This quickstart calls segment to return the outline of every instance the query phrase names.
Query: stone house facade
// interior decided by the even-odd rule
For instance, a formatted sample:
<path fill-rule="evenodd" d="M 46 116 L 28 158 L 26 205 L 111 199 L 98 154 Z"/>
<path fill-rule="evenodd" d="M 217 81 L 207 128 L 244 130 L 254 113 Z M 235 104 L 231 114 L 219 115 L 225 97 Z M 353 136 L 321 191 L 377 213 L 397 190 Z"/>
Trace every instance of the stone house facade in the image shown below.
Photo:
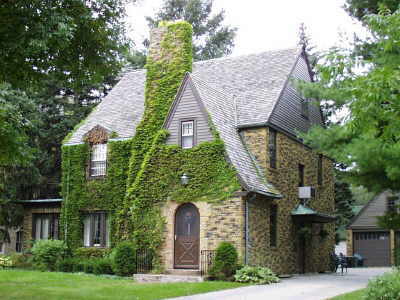
<path fill-rule="evenodd" d="M 329 258 L 334 246 L 334 228 L 332 215 L 334 211 L 334 184 L 333 161 L 307 147 L 298 136 L 298 132 L 305 132 L 313 126 L 324 126 L 320 108 L 301 97 L 294 87 L 293 79 L 312 80 L 306 53 L 301 49 L 287 49 L 243 56 L 223 58 L 193 63 L 193 70 L 186 74 L 162 126 L 169 132 L 165 145 L 190 149 L 215 141 L 216 135 L 224 142 L 226 162 L 235 170 L 240 187 L 228 198 L 220 202 L 187 200 L 183 202 L 169 197 L 160 207 L 164 225 L 160 256 L 164 271 L 172 272 L 176 269 L 200 269 L 202 251 L 215 250 L 221 241 L 231 241 L 238 251 L 241 263 L 266 266 L 280 274 L 325 271 L 329 269 Z M 108 207 L 106 196 L 115 191 L 120 199 L 125 193 L 125 186 L 118 186 L 108 181 L 111 172 L 122 170 L 118 180 L 125 181 L 129 157 L 119 163 L 118 170 L 113 169 L 114 162 L 109 161 L 113 144 L 128 142 L 134 135 L 145 110 L 146 69 L 126 73 L 110 93 L 64 143 L 64 148 L 75 156 L 67 162 L 80 175 L 71 177 L 63 202 L 43 203 L 31 202 L 25 204 L 24 240 L 56 237 L 61 238 L 57 215 L 61 211 L 74 232 L 73 242 L 85 247 L 107 247 L 113 244 L 114 223 L 115 212 L 121 209 L 122 202 Z M 151 49 L 162 47 L 167 28 L 160 27 L 153 32 L 151 38 Z M 312 193 L 303 199 L 299 199 L 299 186 Z M 87 136 L 101 137 L 101 142 L 88 142 Z M 79 184 L 86 194 L 79 196 L 75 186 Z M 183 174 L 181 180 L 193 178 L 197 174 Z M 72 207 L 81 214 L 74 215 L 66 210 Z M 90 209 L 82 204 L 82 198 L 91 205 Z M 158 52 L 154 51 L 153 60 L 160 59 Z M 181 41 L 177 41 L 176 47 L 182 47 Z M 82 157 L 75 153 L 85 153 Z"/>

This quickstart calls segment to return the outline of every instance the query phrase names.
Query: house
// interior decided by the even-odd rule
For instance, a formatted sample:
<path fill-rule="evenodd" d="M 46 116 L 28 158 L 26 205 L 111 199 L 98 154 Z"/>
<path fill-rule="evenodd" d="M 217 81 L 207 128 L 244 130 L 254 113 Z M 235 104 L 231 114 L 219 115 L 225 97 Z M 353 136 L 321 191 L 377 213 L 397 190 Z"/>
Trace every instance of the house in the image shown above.
<path fill-rule="evenodd" d="M 293 86 L 292 79 L 312 80 L 306 53 L 300 49 L 286 49 L 241 56 L 216 59 L 191 63 L 191 30 L 185 22 L 161 25 L 152 32 L 147 69 L 128 72 L 88 117 L 64 140 L 62 161 L 63 175 L 62 182 L 63 200 L 33 201 L 26 203 L 26 214 L 23 239 L 62 238 L 72 247 L 113 247 L 119 240 L 132 239 L 143 247 L 155 250 L 158 270 L 172 272 L 176 269 L 199 269 L 204 254 L 215 249 L 222 240 L 232 242 L 238 251 L 242 263 L 267 266 L 280 274 L 322 271 L 329 269 L 329 261 L 334 245 L 334 183 L 333 164 L 331 160 L 307 147 L 298 136 L 298 132 L 305 132 L 313 126 L 324 126 L 323 118 L 319 107 L 302 98 Z M 304 195 L 299 199 L 299 186 Z"/>
<path fill-rule="evenodd" d="M 397 198 L 391 191 L 386 191 L 379 194 L 367 203 L 351 221 L 347 228 L 347 255 L 351 256 L 357 253 L 361 255 L 365 260 L 364 265 L 373 267 L 376 266 L 390 266 L 395 264 L 395 256 L 394 251 L 400 239 L 399 232 L 380 228 L 377 223 L 377 216 L 383 216 L 388 211 L 395 209 L 395 202 Z"/>

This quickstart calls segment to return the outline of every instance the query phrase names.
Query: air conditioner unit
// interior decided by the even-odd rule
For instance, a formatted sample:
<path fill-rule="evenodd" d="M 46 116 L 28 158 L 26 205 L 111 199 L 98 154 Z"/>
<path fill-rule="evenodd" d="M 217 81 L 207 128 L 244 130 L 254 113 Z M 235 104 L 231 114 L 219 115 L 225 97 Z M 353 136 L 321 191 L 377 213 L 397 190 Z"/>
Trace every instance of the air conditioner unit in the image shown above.
<path fill-rule="evenodd" d="M 315 195 L 315 189 L 313 187 L 309 186 L 302 186 L 304 187 L 299 187 L 299 198 L 302 199 L 310 199 L 314 197 Z"/>

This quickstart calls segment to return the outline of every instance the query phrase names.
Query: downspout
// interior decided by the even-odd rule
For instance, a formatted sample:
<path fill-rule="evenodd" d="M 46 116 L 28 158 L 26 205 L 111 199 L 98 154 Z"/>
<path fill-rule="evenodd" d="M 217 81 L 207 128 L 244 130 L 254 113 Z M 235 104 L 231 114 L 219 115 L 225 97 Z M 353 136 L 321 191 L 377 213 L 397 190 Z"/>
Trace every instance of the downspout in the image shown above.
<path fill-rule="evenodd" d="M 249 202 L 254 199 L 256 198 L 256 194 L 254 192 L 253 195 L 248 199 L 246 199 L 245 206 L 245 265 L 248 265 L 249 263 L 249 247 L 250 243 L 249 230 Z"/>

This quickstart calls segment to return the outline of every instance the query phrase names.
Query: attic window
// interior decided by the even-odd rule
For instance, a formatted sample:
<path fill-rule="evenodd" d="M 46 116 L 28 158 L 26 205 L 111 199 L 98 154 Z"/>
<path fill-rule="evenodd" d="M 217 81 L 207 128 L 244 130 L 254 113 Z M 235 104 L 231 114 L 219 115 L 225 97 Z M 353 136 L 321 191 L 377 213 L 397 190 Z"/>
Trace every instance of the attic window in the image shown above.
<path fill-rule="evenodd" d="M 301 115 L 307 119 L 309 118 L 309 104 L 307 100 L 303 99 L 301 101 Z"/>
<path fill-rule="evenodd" d="M 91 151 L 90 172 L 90 176 L 92 177 L 105 176 L 106 174 L 106 170 L 107 148 L 107 144 L 95 144 L 94 146 L 93 144 Z"/>
<path fill-rule="evenodd" d="M 181 145 L 183 149 L 188 149 L 193 147 L 194 145 L 194 121 L 192 120 L 188 121 L 182 121 L 181 124 Z"/>

